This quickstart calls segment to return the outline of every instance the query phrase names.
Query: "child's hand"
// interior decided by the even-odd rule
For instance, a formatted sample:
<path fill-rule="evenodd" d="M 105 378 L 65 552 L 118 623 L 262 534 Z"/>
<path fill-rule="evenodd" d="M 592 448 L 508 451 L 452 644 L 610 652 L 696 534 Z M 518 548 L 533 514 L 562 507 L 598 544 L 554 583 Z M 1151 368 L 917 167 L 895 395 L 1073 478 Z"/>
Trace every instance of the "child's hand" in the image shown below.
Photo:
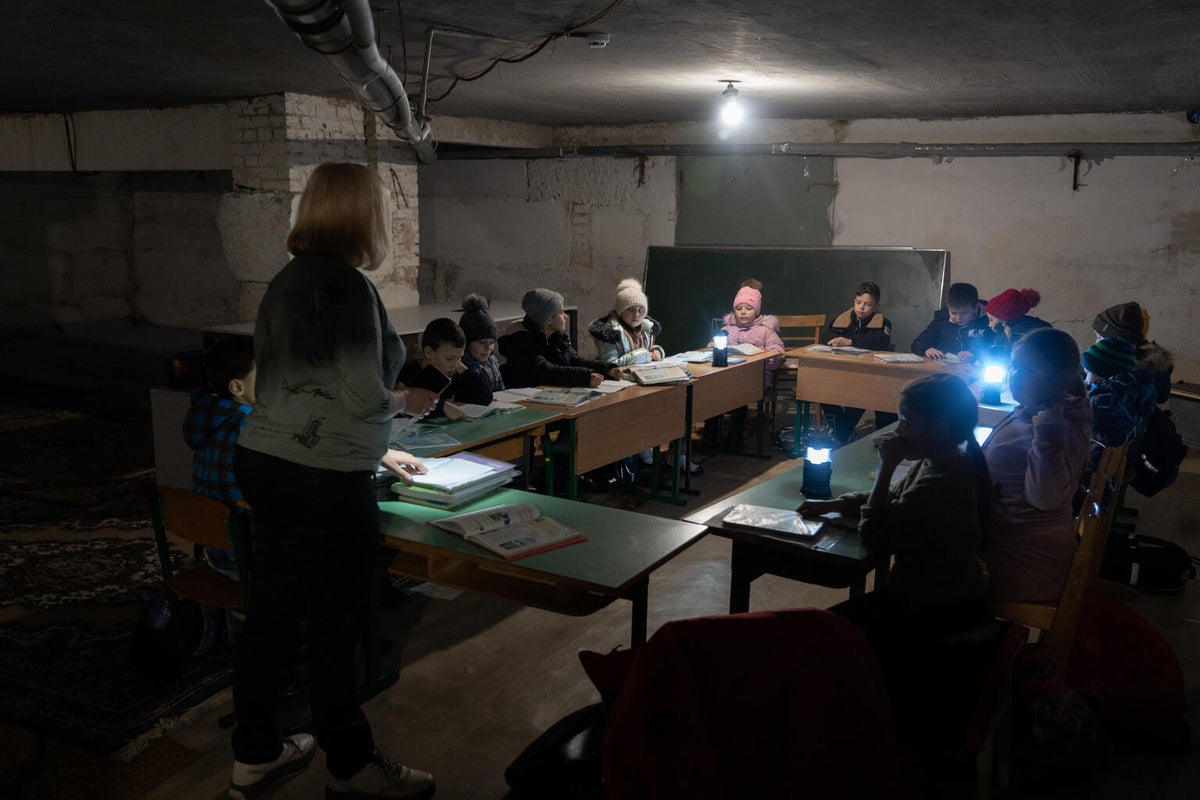
<path fill-rule="evenodd" d="M 957 355 L 959 362 L 969 362 L 973 360 L 973 354 L 969 351 L 960 351 Z"/>
<path fill-rule="evenodd" d="M 651 361 L 660 361 L 663 357 L 662 353 L 657 350 L 651 350 L 650 353 Z"/>
<path fill-rule="evenodd" d="M 608 374 L 609 378 L 613 380 L 622 380 L 622 371 L 620 367 L 613 367 Z"/>
<path fill-rule="evenodd" d="M 902 436 L 894 432 L 890 432 L 873 437 L 872 442 L 879 454 L 881 463 L 886 466 L 894 467 L 906 458 L 911 449 L 911 444 Z"/>
<path fill-rule="evenodd" d="M 419 474 L 426 474 L 428 470 L 424 465 L 421 460 L 406 452 L 392 449 L 388 449 L 381 459 L 380 464 L 396 475 L 404 482 L 411 483 L 412 475 Z"/>
<path fill-rule="evenodd" d="M 600 374 L 594 372 L 590 374 L 589 383 L 590 388 L 595 388 L 599 387 L 604 379 Z"/>
<path fill-rule="evenodd" d="M 925 350 L 924 356 L 929 359 L 934 360 L 941 360 L 945 358 L 945 353 L 935 347 L 931 347 Z"/>
<path fill-rule="evenodd" d="M 853 343 L 851 339 L 844 337 L 835 337 L 828 342 L 829 346 L 835 347 L 852 346 Z"/>
<path fill-rule="evenodd" d="M 847 503 L 844 499 L 838 498 L 829 500 L 806 500 L 795 510 L 802 515 L 812 517 L 834 512 L 845 512 Z"/>

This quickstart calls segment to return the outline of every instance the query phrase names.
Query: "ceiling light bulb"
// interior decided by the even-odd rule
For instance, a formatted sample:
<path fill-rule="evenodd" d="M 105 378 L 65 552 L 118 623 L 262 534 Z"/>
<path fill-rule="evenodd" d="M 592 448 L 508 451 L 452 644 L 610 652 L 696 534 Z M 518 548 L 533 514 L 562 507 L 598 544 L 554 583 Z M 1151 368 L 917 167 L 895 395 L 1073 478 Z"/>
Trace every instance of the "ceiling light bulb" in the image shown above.
<path fill-rule="evenodd" d="M 722 96 L 725 100 L 720 113 L 721 120 L 728 126 L 737 126 L 742 120 L 744 116 L 743 110 L 738 103 L 737 98 L 740 92 L 733 85 L 736 81 L 721 81 L 728 84 L 726 89 L 722 92 Z"/>

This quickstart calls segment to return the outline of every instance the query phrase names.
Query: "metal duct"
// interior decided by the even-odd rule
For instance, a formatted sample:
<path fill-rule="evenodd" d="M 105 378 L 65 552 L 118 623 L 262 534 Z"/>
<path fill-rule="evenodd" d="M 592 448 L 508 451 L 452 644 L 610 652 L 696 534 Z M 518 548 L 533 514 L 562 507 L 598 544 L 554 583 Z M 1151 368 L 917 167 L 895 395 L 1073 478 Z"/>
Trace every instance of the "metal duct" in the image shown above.
<path fill-rule="evenodd" d="M 305 45 L 322 55 L 350 87 L 359 101 L 412 146 L 423 163 L 432 163 L 436 158 L 428 121 L 415 119 L 402 82 L 378 50 L 372 13 L 368 0 L 266 0 Z"/>
<path fill-rule="evenodd" d="M 446 160 L 473 159 L 532 159 L 578 157 L 699 156 L 734 156 L 781 155 L 842 158 L 933 158 L 950 159 L 962 157 L 1078 157 L 1085 161 L 1096 161 L 1119 156 L 1163 156 L 1200 157 L 1200 142 L 1065 142 L 1043 143 L 800 143 L 785 142 L 770 144 L 617 145 L 530 149 L 506 149 L 482 147 L 443 150 L 441 157 Z"/>

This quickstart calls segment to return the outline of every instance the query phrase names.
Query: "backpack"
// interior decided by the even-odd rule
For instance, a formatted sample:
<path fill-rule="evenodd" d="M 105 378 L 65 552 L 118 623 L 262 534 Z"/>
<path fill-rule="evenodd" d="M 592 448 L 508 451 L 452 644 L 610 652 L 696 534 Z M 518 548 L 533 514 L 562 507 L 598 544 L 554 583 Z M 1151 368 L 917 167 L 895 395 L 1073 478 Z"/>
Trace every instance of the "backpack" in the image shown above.
<path fill-rule="evenodd" d="M 1140 452 L 1133 461 L 1134 476 L 1129 485 L 1144 496 L 1150 497 L 1174 483 L 1178 475 L 1180 466 L 1188 451 L 1172 420 L 1171 412 L 1156 408 L 1149 417 L 1140 445 Z"/>
<path fill-rule="evenodd" d="M 1176 543 L 1152 536 L 1114 534 L 1109 540 L 1100 573 L 1101 577 L 1134 586 L 1140 591 L 1152 594 L 1168 594 L 1183 591 L 1187 585 L 1187 581 L 1196 577 L 1196 565 L 1200 560 L 1191 556 L 1185 549 Z"/>

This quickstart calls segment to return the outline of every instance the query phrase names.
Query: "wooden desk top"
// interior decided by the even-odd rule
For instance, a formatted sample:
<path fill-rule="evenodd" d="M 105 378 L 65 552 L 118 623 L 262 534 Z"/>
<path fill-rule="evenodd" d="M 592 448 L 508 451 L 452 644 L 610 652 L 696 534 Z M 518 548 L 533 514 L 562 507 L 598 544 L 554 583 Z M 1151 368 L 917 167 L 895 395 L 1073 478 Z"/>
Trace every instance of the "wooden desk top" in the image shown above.
<path fill-rule="evenodd" d="M 566 407 L 522 401 L 521 404 L 529 408 L 557 412 L 564 419 L 572 419 L 631 401 L 660 395 L 659 399 L 664 401 L 670 392 L 684 392 L 685 383 L 674 384 L 655 386 L 634 385 L 618 391 L 606 394 L 576 406 Z M 681 429 L 683 424 L 681 418 L 680 425 Z"/>
<path fill-rule="evenodd" d="M 884 362 L 874 358 L 874 353 L 856 355 L 832 353 L 814 352 L 805 347 L 786 350 L 785 357 L 797 359 L 803 365 L 817 365 L 828 368 L 855 370 L 863 369 L 888 373 L 906 373 L 909 380 L 928 374 L 947 372 L 959 375 L 970 382 L 973 366 L 970 362 L 950 363 L 928 359 L 918 363 L 894 363 Z"/>
<path fill-rule="evenodd" d="M 398 502 L 380 502 L 385 545 L 399 549 L 476 563 L 493 572 L 571 586 L 617 597 L 664 563 L 705 535 L 706 529 L 702 525 L 514 490 L 503 490 L 453 512 Z M 509 562 L 453 534 L 433 527 L 427 522 L 457 513 L 522 502 L 533 502 L 543 514 L 588 536 L 587 541 Z"/>

